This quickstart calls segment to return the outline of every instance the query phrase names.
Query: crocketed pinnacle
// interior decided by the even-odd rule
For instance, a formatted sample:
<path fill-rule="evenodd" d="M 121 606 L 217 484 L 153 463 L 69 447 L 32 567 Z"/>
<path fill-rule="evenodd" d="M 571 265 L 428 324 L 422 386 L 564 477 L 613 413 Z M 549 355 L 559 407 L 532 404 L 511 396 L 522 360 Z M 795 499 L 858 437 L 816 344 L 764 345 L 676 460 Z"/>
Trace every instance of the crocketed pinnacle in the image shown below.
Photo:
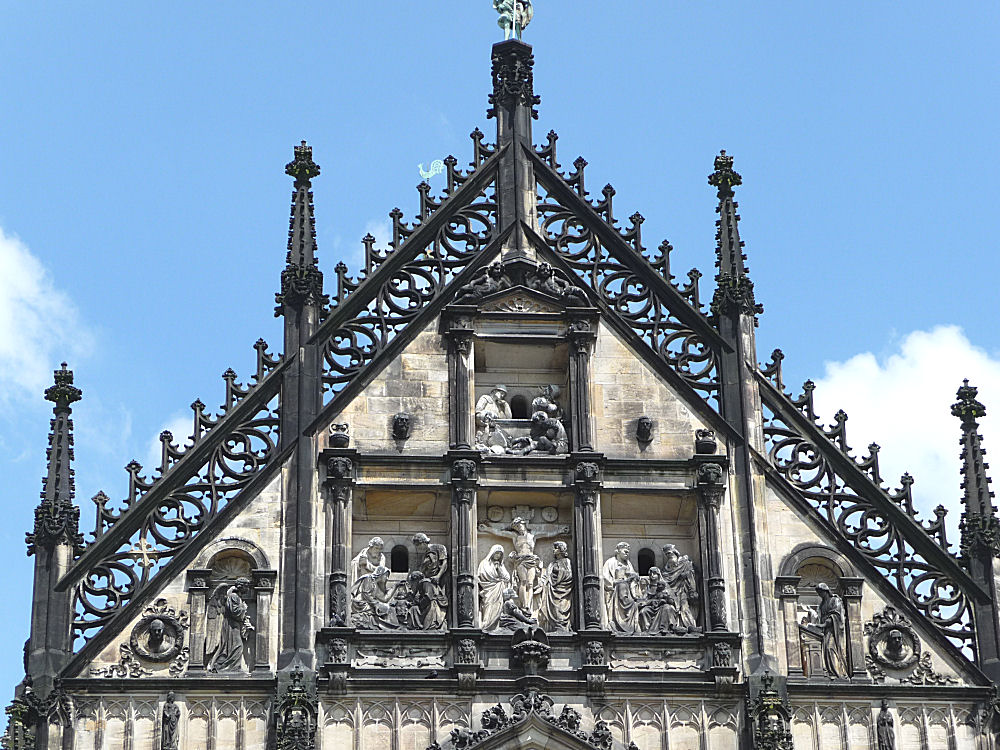
<path fill-rule="evenodd" d="M 752 316 L 756 324 L 756 317 L 763 312 L 763 306 L 755 302 L 752 282 L 749 278 L 743 250 L 744 243 L 740 239 L 738 225 L 739 219 L 733 188 L 742 184 L 742 178 L 733 168 L 733 159 L 723 149 L 714 161 L 714 172 L 708 176 L 708 183 L 717 188 L 719 202 L 716 211 L 719 215 L 717 222 L 717 254 L 716 265 L 718 272 L 716 278 L 717 286 L 711 305 L 711 310 L 716 319 L 722 315 L 741 314 Z"/>
<path fill-rule="evenodd" d="M 73 452 L 73 424 L 71 418 L 71 404 L 81 399 L 82 391 L 73 385 L 73 374 L 65 362 L 54 373 L 54 384 L 45 390 L 45 398 L 54 403 L 47 454 L 47 472 L 42 481 L 41 503 L 35 509 L 34 531 L 26 535 L 29 555 L 34 554 L 38 546 L 50 547 L 57 543 L 66 543 L 78 548 L 82 545 L 82 538 L 78 532 L 80 510 L 73 502 L 75 495 L 74 472 L 72 468 Z"/>
<path fill-rule="evenodd" d="M 300 146 L 294 147 L 294 160 L 285 166 L 285 173 L 295 178 L 290 217 L 286 262 L 281 278 L 281 291 L 276 294 L 275 316 L 283 314 L 284 305 L 299 309 L 305 304 L 327 305 L 328 299 L 323 293 L 323 276 L 317 265 L 316 241 L 313 196 L 311 189 L 311 179 L 320 174 L 320 167 L 312 160 L 312 148 L 302 141 Z"/>
<path fill-rule="evenodd" d="M 965 510 L 960 523 L 962 555 L 966 558 L 980 550 L 990 550 L 992 554 L 1000 554 L 1000 527 L 992 501 L 993 494 L 990 488 L 990 480 L 986 472 L 989 466 L 984 459 L 985 452 L 979 432 L 978 420 L 987 414 L 984 405 L 977 400 L 978 389 L 970 385 L 967 378 L 957 392 L 958 401 L 952 406 L 952 414 L 961 420 L 962 437 L 960 441 L 962 466 L 962 482 Z"/>

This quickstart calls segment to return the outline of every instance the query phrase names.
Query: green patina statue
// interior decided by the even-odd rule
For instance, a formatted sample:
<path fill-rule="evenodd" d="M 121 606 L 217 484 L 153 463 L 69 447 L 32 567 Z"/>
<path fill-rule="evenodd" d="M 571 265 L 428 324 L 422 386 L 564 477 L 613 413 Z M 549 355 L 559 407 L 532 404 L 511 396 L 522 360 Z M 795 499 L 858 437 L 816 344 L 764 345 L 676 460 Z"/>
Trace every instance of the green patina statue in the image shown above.
<path fill-rule="evenodd" d="M 498 25 L 504 30 L 505 40 L 512 38 L 521 39 L 523 30 L 531 21 L 533 14 L 531 0 L 493 0 L 494 9 L 500 14 Z"/>

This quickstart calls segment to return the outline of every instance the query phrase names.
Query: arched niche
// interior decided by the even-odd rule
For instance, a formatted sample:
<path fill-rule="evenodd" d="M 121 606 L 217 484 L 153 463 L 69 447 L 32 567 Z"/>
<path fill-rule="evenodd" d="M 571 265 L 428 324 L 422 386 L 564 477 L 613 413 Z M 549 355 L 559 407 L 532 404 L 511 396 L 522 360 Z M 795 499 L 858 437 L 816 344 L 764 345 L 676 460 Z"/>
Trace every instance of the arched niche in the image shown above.
<path fill-rule="evenodd" d="M 849 559 L 838 551 L 822 545 L 806 543 L 798 545 L 782 561 L 775 582 L 775 595 L 781 600 L 784 621 L 786 656 L 789 673 L 828 679 L 818 668 L 817 644 L 809 636 L 809 630 L 806 624 L 816 619 L 821 599 L 816 588 L 824 583 L 836 597 L 840 597 L 844 603 L 845 626 L 845 652 L 849 673 L 855 675 L 865 673 L 863 650 L 861 603 L 864 579 L 859 576 L 857 569 Z"/>
<path fill-rule="evenodd" d="M 230 586 L 239 586 L 238 596 L 246 603 L 247 612 L 246 616 L 253 628 L 244 641 L 245 651 L 240 671 L 270 671 L 270 613 L 277 572 L 271 568 L 267 555 L 254 543 L 242 538 L 232 537 L 218 540 L 206 547 L 196 559 L 195 566 L 186 571 L 191 615 L 191 657 L 188 671 L 197 672 L 206 669 L 206 650 L 212 648 L 215 634 L 209 631 L 218 626 L 220 601 Z"/>

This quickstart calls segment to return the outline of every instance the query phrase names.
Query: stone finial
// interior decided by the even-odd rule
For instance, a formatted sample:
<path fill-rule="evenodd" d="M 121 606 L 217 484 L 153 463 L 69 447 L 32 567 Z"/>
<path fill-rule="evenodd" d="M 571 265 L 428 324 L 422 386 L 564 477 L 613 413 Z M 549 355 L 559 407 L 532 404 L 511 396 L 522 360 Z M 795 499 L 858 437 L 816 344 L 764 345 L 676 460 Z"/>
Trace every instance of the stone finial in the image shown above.
<path fill-rule="evenodd" d="M 963 385 L 956 391 L 958 400 L 951 408 L 951 413 L 962 420 L 963 425 L 975 425 L 979 419 L 985 416 L 986 412 L 985 406 L 977 400 L 978 388 L 969 385 L 969 380 L 964 378 Z"/>
<path fill-rule="evenodd" d="M 303 181 L 308 182 L 314 177 L 320 175 L 320 167 L 312 160 L 312 147 L 307 145 L 307 141 L 303 140 L 300 145 L 294 147 L 294 160 L 285 166 L 285 173 L 293 177 L 297 181 Z"/>
<path fill-rule="evenodd" d="M 79 401 L 82 395 L 82 391 L 72 385 L 74 378 L 72 370 L 67 369 L 67 363 L 63 362 L 59 370 L 54 371 L 54 385 L 45 390 L 44 395 L 45 399 L 55 403 L 55 411 L 69 411 L 72 403 Z"/>
<path fill-rule="evenodd" d="M 714 161 L 714 172 L 708 176 L 708 183 L 718 189 L 718 194 L 720 198 L 733 196 L 733 187 L 743 184 L 741 175 L 733 170 L 734 159 L 723 149 Z"/>

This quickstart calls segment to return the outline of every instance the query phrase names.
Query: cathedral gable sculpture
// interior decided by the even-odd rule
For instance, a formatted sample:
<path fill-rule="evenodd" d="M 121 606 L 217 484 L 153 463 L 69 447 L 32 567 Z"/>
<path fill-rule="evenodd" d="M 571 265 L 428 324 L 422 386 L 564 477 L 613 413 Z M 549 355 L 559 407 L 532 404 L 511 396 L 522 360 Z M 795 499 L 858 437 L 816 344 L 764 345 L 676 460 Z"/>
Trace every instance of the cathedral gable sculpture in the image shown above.
<path fill-rule="evenodd" d="M 948 728 L 958 750 L 989 750 L 1000 716 L 995 517 L 977 424 L 985 409 L 968 383 L 958 391 L 965 515 L 959 552 L 949 547 L 943 520 L 919 521 L 905 476 L 898 489 L 886 489 L 873 445 L 865 458 L 850 453 L 843 414 L 827 427 L 814 412 L 811 383 L 797 396 L 787 395 L 778 351 L 762 368 L 752 361 L 760 306 L 747 270 L 734 197 L 742 178 L 723 151 L 708 178 L 718 202 L 715 290 L 710 304 L 702 304 L 697 271 L 679 284 L 671 273 L 669 242 L 654 257 L 644 246 L 641 214 L 616 219 L 613 187 L 588 191 L 583 158 L 561 167 L 555 133 L 533 146 L 533 50 L 516 38 L 493 46 L 492 144 L 476 129 L 469 168 L 442 159 L 443 193 L 422 182 L 414 220 L 394 209 L 389 248 L 364 237 L 365 267 L 356 277 L 341 263 L 325 278 L 317 261 L 312 182 L 321 172 L 305 142 L 294 148 L 292 209 L 286 263 L 275 302 L 285 325 L 282 357 L 257 342 L 256 371 L 241 384 L 233 370 L 224 374 L 224 408 L 214 416 L 196 401 L 189 441 L 164 433 L 158 472 L 130 463 L 124 504 L 97 496 L 94 537 L 81 540 L 71 464 L 71 407 L 81 396 L 67 367 L 55 372 L 48 474 L 28 545 L 40 583 L 26 656 L 26 677 L 8 711 L 7 746 L 23 750 L 44 733 L 50 747 L 155 749 L 226 747 L 470 750 L 530 741 L 576 750 L 656 750 L 663 747 L 789 748 L 816 736 L 841 748 L 863 734 L 868 747 L 891 747 L 914 726 Z M 517 19 L 523 2 L 500 11 Z"/>

